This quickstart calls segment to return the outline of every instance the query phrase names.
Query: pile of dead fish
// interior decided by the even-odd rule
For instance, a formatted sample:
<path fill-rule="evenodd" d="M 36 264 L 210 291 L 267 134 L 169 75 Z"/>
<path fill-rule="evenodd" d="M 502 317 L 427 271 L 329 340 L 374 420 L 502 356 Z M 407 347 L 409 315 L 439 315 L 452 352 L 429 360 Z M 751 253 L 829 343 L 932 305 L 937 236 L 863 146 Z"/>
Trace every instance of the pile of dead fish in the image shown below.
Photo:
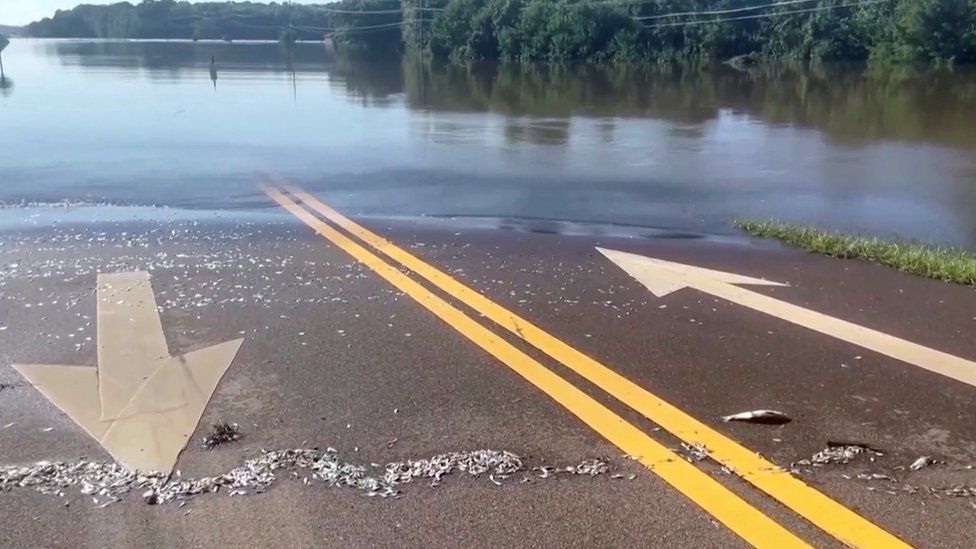
<path fill-rule="evenodd" d="M 927 494 L 937 497 L 976 498 L 976 486 L 963 484 L 944 486 L 919 486 L 906 483 L 887 473 L 863 471 L 855 475 L 841 474 L 842 478 L 869 482 L 867 490 L 873 492 L 884 492 L 891 495 L 902 493 L 913 495 L 918 494 Z M 872 463 L 884 455 L 883 451 L 867 445 L 858 443 L 830 442 L 827 447 L 808 458 L 792 463 L 791 472 L 798 474 L 802 472 L 798 467 L 821 467 L 829 465 L 846 465 L 858 459 L 866 459 Z M 893 469 L 914 473 L 933 465 L 946 465 L 946 461 L 927 456 L 921 456 L 907 466 L 897 466 Z M 972 470 L 975 466 L 967 466 L 965 470 Z M 881 481 L 883 485 L 877 486 L 876 481 Z M 976 501 L 971 504 L 976 509 Z"/>
<path fill-rule="evenodd" d="M 148 482 L 148 474 L 144 480 L 114 462 L 98 462 L 82 460 L 71 463 L 42 461 L 30 465 L 16 466 L 8 466 L 0 468 L 0 493 L 15 487 L 28 487 L 44 494 L 65 497 L 64 489 L 78 485 L 82 494 L 92 496 L 95 503 L 99 503 L 99 498 L 114 501 L 137 486 L 137 482 Z"/>
<path fill-rule="evenodd" d="M 418 479 L 429 479 L 431 486 L 438 486 L 444 477 L 456 473 L 477 477 L 487 474 L 492 482 L 499 485 L 516 474 L 523 473 L 521 483 L 564 475 L 598 476 L 609 472 L 608 463 L 598 459 L 586 460 L 577 465 L 562 467 L 543 466 L 527 468 L 518 455 L 507 451 L 485 450 L 447 453 L 424 459 L 388 463 L 382 471 L 377 470 L 380 464 L 372 464 L 372 469 L 340 460 L 335 448 L 322 451 L 311 449 L 290 449 L 269 451 L 224 474 L 196 479 L 184 479 L 179 474 L 169 475 L 162 473 L 134 473 L 115 463 L 82 460 L 75 462 L 40 462 L 30 465 L 0 467 L 0 493 L 16 488 L 30 488 L 45 494 L 64 497 L 67 489 L 77 486 L 82 494 L 92 497 L 94 503 L 103 506 L 118 501 L 133 491 L 142 492 L 143 499 L 150 504 L 163 504 L 176 501 L 185 501 L 199 495 L 224 490 L 231 496 L 260 493 L 278 480 L 279 474 L 287 471 L 307 484 L 316 480 L 333 486 L 358 490 L 366 495 L 385 498 L 400 496 L 400 486 Z"/>
<path fill-rule="evenodd" d="M 835 442 L 829 442 L 827 447 L 813 455 L 810 459 L 800 460 L 792 464 L 792 469 L 801 466 L 820 466 L 836 464 L 847 464 L 859 456 L 867 456 L 872 463 L 876 458 L 885 455 L 881 451 L 863 444 Z"/>

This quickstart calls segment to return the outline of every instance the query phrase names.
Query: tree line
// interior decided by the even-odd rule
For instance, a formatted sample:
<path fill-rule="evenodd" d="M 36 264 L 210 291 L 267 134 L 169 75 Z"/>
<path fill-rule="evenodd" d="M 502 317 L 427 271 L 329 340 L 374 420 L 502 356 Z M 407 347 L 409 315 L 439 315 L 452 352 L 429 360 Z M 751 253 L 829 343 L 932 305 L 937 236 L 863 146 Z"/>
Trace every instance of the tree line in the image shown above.
<path fill-rule="evenodd" d="M 725 60 L 742 56 L 810 61 L 867 60 L 906 62 L 976 62 L 976 0 L 815 0 L 774 4 L 775 0 L 654 0 L 628 3 L 570 0 L 449 0 L 433 25 L 429 48 L 438 55 L 460 59 L 559 60 L 563 59 L 696 61 Z M 764 9 L 743 9 L 766 5 Z"/>
<path fill-rule="evenodd" d="M 457 60 L 561 61 L 567 60 L 689 62 L 735 59 L 744 63 L 773 58 L 800 61 L 847 61 L 968 63 L 976 61 L 976 0 L 605 0 L 348 0 L 317 6 L 282 3 L 220 2 L 191 4 L 174 0 L 145 0 L 138 4 L 122 3 L 109 6 L 80 6 L 27 26 L 28 35 L 42 37 L 322 40 L 328 38 L 344 47 L 384 54 L 400 53 L 402 49 L 422 50 L 436 57 Z"/>
<path fill-rule="evenodd" d="M 27 36 L 47 38 L 159 39 L 290 40 L 322 40 L 325 32 L 313 29 L 328 29 L 333 23 L 330 13 L 318 7 L 286 3 L 218 2 L 191 3 L 173 0 L 145 0 L 137 4 L 126 2 L 109 5 L 81 5 L 69 10 L 59 10 L 51 17 L 29 24 L 26 28 Z M 307 31 L 291 26 L 298 21 Z"/>

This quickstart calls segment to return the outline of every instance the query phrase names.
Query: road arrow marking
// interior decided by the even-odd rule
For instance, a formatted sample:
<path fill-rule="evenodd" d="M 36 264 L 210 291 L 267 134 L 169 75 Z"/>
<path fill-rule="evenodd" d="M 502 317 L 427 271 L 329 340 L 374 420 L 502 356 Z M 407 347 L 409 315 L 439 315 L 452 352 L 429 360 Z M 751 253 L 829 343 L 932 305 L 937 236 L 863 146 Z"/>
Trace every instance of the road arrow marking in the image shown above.
<path fill-rule="evenodd" d="M 686 265 L 619 251 L 598 248 L 596 249 L 659 297 L 689 287 L 864 348 L 971 385 L 976 386 L 976 362 L 971 361 L 874 330 L 735 286 L 737 284 L 787 286 L 784 284 Z"/>
<path fill-rule="evenodd" d="M 98 367 L 50 365 L 13 365 L 18 372 L 94 438 L 119 462 L 131 470 L 171 472 L 199 421 L 220 380 L 233 361 L 243 341 L 238 339 L 175 357 L 169 355 L 148 272 L 98 275 L 97 308 Z"/>
<path fill-rule="evenodd" d="M 97 308 L 97 338 L 98 389 L 101 406 L 101 420 L 116 419 L 135 393 L 158 367 L 161 360 L 169 357 L 167 346 L 148 274 L 140 272 L 98 276 Z M 174 407 L 185 404 L 185 400 L 166 403 L 166 407 Z"/>

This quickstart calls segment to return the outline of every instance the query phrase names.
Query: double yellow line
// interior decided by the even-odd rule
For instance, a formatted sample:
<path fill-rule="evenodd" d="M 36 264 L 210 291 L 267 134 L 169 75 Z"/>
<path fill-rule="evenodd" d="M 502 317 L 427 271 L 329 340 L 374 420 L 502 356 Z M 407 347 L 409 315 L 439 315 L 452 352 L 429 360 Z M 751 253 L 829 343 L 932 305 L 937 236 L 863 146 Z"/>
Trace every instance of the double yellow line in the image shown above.
<path fill-rule="evenodd" d="M 393 260 L 471 309 L 511 332 L 687 443 L 705 445 L 712 459 L 840 541 L 852 547 L 909 547 L 904 542 L 799 480 L 792 475 L 653 394 L 434 267 L 357 224 L 301 189 L 271 186 L 265 189 L 268 196 L 312 229 L 362 263 L 555 400 L 613 444 L 636 459 L 750 544 L 768 548 L 809 547 L 805 542 L 716 481 L 552 371 L 457 308 L 366 248 L 363 243 Z"/>

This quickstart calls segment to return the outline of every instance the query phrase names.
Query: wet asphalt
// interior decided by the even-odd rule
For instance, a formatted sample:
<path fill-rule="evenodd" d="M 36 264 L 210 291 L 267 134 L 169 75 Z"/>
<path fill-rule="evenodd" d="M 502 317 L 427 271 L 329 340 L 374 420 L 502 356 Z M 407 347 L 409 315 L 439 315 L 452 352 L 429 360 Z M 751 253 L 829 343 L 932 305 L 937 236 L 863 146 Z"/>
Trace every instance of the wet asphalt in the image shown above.
<path fill-rule="evenodd" d="M 673 489 L 461 335 L 304 226 L 283 217 L 271 222 L 212 221 L 93 224 L 17 231 L 0 235 L 0 409 L 0 464 L 109 458 L 98 445 L 8 366 L 25 362 L 96 366 L 94 279 L 98 272 L 150 270 L 171 354 L 177 354 L 244 336 L 244 347 L 219 386 L 178 466 L 186 476 L 216 475 L 274 448 L 335 447 L 345 460 L 365 465 L 484 448 L 512 451 L 533 465 L 570 465 L 589 458 L 605 459 L 615 475 L 496 484 L 487 478 L 452 477 L 436 488 L 419 481 L 405 487 L 402 499 L 375 499 L 350 490 L 303 482 L 286 474 L 264 494 L 232 497 L 222 493 L 199 496 L 185 505 L 149 506 L 136 494 L 102 509 L 74 487 L 58 498 L 21 488 L 0 492 L 0 546 L 169 547 L 179 546 L 384 547 L 496 546 L 547 547 L 735 547 L 745 544 Z M 945 488 L 976 485 L 976 429 L 971 418 L 976 389 L 688 289 L 658 299 L 595 251 L 600 246 L 785 282 L 789 288 L 754 288 L 760 292 L 970 359 L 976 358 L 976 290 L 914 277 L 865 263 L 820 257 L 748 240 L 596 237 L 466 228 L 445 222 L 363 219 L 363 224 L 770 460 L 785 467 L 841 440 L 882 449 L 873 462 L 862 456 L 848 464 L 797 468 L 804 481 L 915 546 L 976 547 L 976 530 L 969 525 L 976 498 L 947 496 Z M 706 459 L 699 467 L 816 547 L 840 544 Z M 488 326 L 661 442 L 678 450 L 680 442 L 529 346 Z M 722 415 L 758 408 L 780 409 L 794 420 L 782 426 L 721 423 Z M 205 451 L 199 442 L 217 418 L 241 424 L 242 440 Z M 944 461 L 915 472 L 906 467 L 922 455 Z M 894 480 L 858 480 L 859 473 L 883 473 Z"/>

